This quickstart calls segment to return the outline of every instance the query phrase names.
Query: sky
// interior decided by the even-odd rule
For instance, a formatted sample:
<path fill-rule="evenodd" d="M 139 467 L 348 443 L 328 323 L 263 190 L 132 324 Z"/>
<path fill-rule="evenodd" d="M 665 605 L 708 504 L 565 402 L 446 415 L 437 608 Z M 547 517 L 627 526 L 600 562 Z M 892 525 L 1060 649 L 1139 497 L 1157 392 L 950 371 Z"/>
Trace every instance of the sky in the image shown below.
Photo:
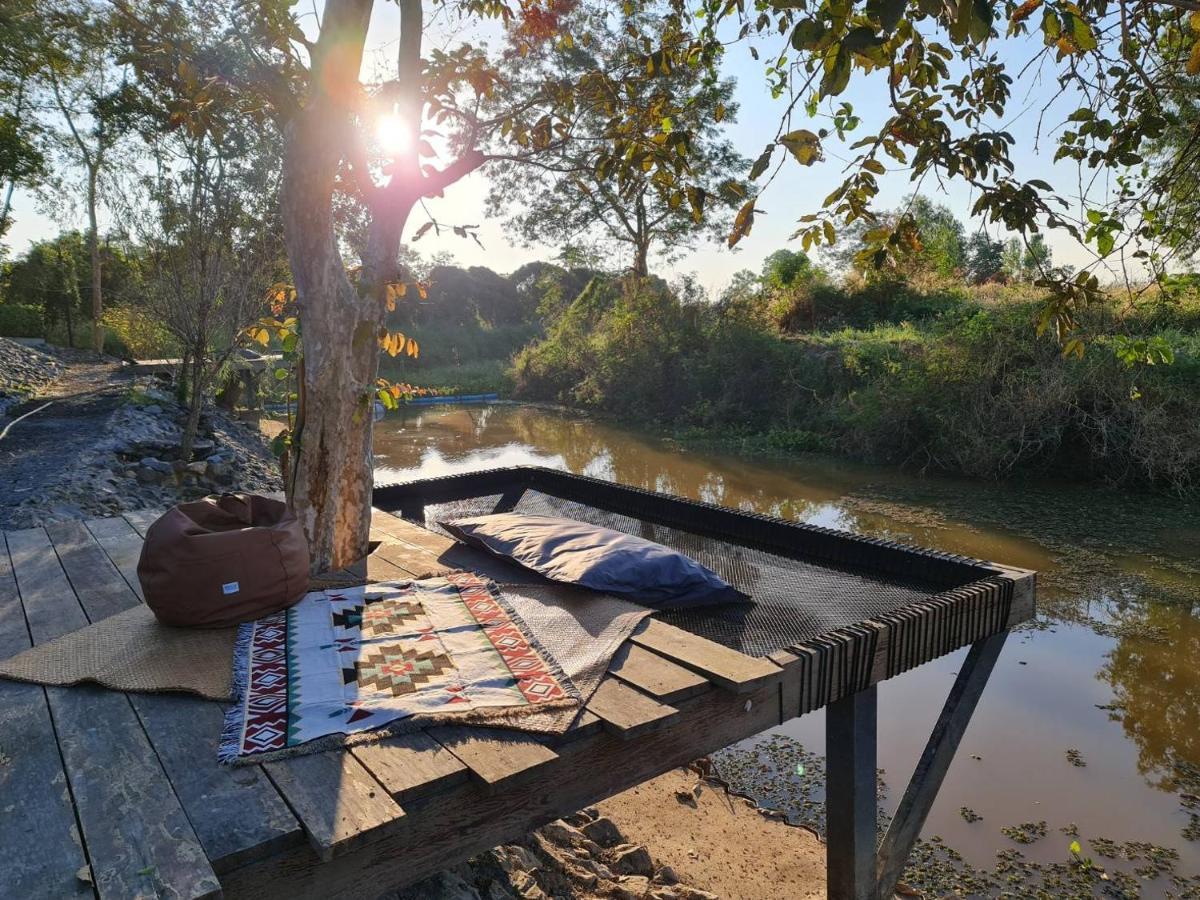
<path fill-rule="evenodd" d="M 844 167 L 852 154 L 834 140 L 825 142 L 825 160 L 807 168 L 789 161 L 759 202 L 753 232 L 732 251 L 721 244 L 702 244 L 659 274 L 693 274 L 714 297 L 740 268 L 758 271 L 764 258 L 780 248 L 800 249 L 798 242 L 788 241 L 802 215 L 817 212 L 823 199 L 842 178 Z M 482 247 L 446 232 L 440 238 L 430 232 L 414 247 L 426 256 L 448 252 L 462 266 L 481 265 L 506 273 L 531 260 L 553 258 L 561 248 L 552 246 L 524 247 L 507 239 L 501 221 L 489 220 L 484 211 L 488 175 L 484 167 L 448 189 L 444 197 L 429 203 L 440 222 L 477 225 Z M 1066 196 L 1077 195 L 1078 172 L 1073 162 L 1052 163 L 1056 145 L 1050 133 L 1075 106 L 1064 100 L 1044 113 L 1040 148 L 1036 143 L 1039 112 L 1055 84 L 1027 76 L 1016 84 L 1009 106 L 1010 121 L 1002 123 L 1017 139 L 1011 152 L 1019 179 L 1043 178 Z M 736 80 L 737 119 L 727 133 L 742 155 L 753 159 L 775 135 L 784 101 L 771 98 L 763 72 L 769 44 L 759 44 L 763 61 L 754 61 L 744 46 L 734 46 L 725 60 L 724 72 Z M 14 197 L 15 222 L 6 240 L 12 255 L 20 254 L 31 242 L 52 236 L 64 227 L 85 228 L 83 210 L 53 199 L 48 203 L 19 190 Z M 875 130 L 886 111 L 886 88 L 880 76 L 863 78 L 856 74 L 847 90 L 834 102 L 850 102 L 862 122 L 852 141 Z M 380 1 L 377 5 L 368 40 L 368 66 L 389 58 L 400 27 L 397 5 Z M 983 226 L 968 216 L 973 199 L 965 185 L 948 182 L 944 186 L 928 181 L 920 186 L 921 192 L 948 206 L 965 224 L 969 233 Z M 1092 254 L 1065 234 L 1053 232 L 1046 235 L 1056 263 L 1079 267 L 1092 261 Z M 897 207 L 915 189 L 906 171 L 891 171 L 882 178 L 878 209 Z M 1038 38 L 997 41 L 996 47 L 1014 72 L 1032 58 L 1042 42 Z M 828 126 L 828 119 L 810 122 L 802 111 L 792 128 Z M 315 27 L 314 13 L 307 12 L 302 21 L 307 31 Z M 408 234 L 421 225 L 419 211 L 409 220 Z M 1005 237 L 994 225 L 989 230 L 993 237 Z M 819 116 L 827 113 L 833 104 L 827 102 Z M 439 42 L 433 35 L 425 45 Z"/>

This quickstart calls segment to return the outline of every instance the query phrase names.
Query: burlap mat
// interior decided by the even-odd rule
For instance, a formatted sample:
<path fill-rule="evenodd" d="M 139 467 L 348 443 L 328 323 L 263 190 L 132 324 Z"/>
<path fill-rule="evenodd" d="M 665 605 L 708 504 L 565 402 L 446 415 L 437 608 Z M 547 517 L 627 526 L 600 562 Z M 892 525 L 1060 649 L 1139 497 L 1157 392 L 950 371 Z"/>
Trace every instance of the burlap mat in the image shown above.
<path fill-rule="evenodd" d="M 159 623 L 146 605 L 142 604 L 0 662 L 0 676 L 20 681 L 63 686 L 92 682 L 114 690 L 141 692 L 184 691 L 217 700 L 229 700 L 232 693 L 232 658 L 238 627 L 215 629 L 172 628 Z"/>

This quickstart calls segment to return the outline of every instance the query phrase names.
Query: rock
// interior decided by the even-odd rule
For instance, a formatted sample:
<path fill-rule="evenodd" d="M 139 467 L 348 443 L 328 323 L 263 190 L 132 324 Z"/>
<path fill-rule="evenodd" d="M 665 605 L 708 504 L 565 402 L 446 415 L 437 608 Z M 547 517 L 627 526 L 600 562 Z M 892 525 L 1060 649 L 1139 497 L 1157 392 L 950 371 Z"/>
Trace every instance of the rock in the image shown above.
<path fill-rule="evenodd" d="M 610 896 L 624 900 L 640 900 L 649 894 L 650 886 L 650 880 L 644 876 L 625 876 L 613 888 Z"/>
<path fill-rule="evenodd" d="M 206 461 L 202 460 L 197 460 L 186 465 L 186 471 L 198 477 L 204 477 L 207 473 L 208 465 Z"/>
<path fill-rule="evenodd" d="M 210 440 L 198 440 L 193 443 L 192 453 L 193 459 L 198 460 L 204 459 L 214 452 L 215 448 L 215 443 Z"/>
<path fill-rule="evenodd" d="M 611 865 L 612 870 L 619 874 L 652 876 L 654 872 L 654 866 L 653 861 L 646 847 L 640 845 L 626 844 L 616 848 L 613 855 Z"/>
<path fill-rule="evenodd" d="M 160 482 L 164 476 L 161 472 L 151 468 L 139 467 L 136 471 L 136 478 L 139 483 L 144 484 L 152 484 Z"/>
<path fill-rule="evenodd" d="M 672 885 L 652 888 L 648 896 L 654 900 L 719 900 L 718 896 L 709 892 L 697 888 L 681 885 Z"/>
<path fill-rule="evenodd" d="M 480 893 L 460 875 L 452 870 L 446 870 L 421 881 L 417 884 L 403 890 L 397 895 L 397 900 L 449 900 L 482 900 Z"/>
<path fill-rule="evenodd" d="M 655 873 L 654 880 L 660 884 L 667 885 L 676 885 L 679 881 L 677 874 L 671 866 L 664 865 Z"/>
<path fill-rule="evenodd" d="M 174 468 L 170 463 L 152 456 L 146 456 L 140 460 L 140 468 L 164 475 L 169 475 L 174 473 Z"/>
<path fill-rule="evenodd" d="M 610 848 L 622 843 L 623 838 L 617 826 L 608 817 L 600 817 L 581 826 L 581 832 L 601 847 Z"/>
<path fill-rule="evenodd" d="M 561 846 L 569 846 L 575 843 L 580 843 L 587 840 L 579 829 L 572 827 L 562 820 L 556 820 L 538 830 L 543 837 Z"/>

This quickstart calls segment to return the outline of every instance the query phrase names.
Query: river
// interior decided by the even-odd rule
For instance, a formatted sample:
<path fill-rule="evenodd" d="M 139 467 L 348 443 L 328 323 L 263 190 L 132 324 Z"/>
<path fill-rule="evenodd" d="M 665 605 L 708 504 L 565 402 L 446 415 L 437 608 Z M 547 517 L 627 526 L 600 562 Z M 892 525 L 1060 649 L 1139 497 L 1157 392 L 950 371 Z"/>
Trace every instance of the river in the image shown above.
<path fill-rule="evenodd" d="M 1039 622 L 1010 636 L 925 827 L 925 837 L 939 836 L 971 865 L 991 870 L 998 850 L 1019 849 L 1026 860 L 1045 865 L 1068 862 L 1073 839 L 1096 865 L 1128 874 L 1120 888 L 1147 896 L 1200 896 L 1200 799 L 1200 506 L 1169 498 L 1059 482 L 984 483 L 918 474 L 815 457 L 768 460 L 684 448 L 670 441 L 569 412 L 503 404 L 466 407 L 434 407 L 391 415 L 376 427 L 377 483 L 510 465 L 543 465 L 774 516 L 867 534 L 1039 570 Z M 897 801 L 962 660 L 960 651 L 880 685 L 880 765 L 889 788 L 884 808 Z M 779 739 L 757 743 L 762 764 L 732 769 L 765 802 L 803 819 L 798 796 L 819 797 L 818 766 L 797 769 Z M 775 729 L 819 756 L 823 746 L 823 715 L 816 712 Z M 1017 844 L 1001 828 L 1046 822 L 1045 837 Z M 1171 871 L 1150 878 L 1148 859 L 1169 860 Z M 785 764 L 787 771 L 769 778 L 753 772 Z"/>

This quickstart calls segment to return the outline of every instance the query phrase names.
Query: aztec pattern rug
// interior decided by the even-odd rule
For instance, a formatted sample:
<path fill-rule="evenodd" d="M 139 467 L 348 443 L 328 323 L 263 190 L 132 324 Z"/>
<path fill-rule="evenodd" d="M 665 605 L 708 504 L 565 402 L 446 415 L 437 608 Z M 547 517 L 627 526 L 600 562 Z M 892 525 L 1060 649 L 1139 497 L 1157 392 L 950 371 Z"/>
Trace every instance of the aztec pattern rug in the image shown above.
<path fill-rule="evenodd" d="M 492 582 L 466 572 L 412 582 L 389 582 L 311 592 L 288 610 L 241 626 L 234 661 L 235 705 L 228 710 L 218 755 L 222 763 L 257 762 L 276 757 L 308 753 L 467 717 L 477 723 L 493 715 L 512 723 L 521 714 L 580 707 L 579 692 Z"/>

